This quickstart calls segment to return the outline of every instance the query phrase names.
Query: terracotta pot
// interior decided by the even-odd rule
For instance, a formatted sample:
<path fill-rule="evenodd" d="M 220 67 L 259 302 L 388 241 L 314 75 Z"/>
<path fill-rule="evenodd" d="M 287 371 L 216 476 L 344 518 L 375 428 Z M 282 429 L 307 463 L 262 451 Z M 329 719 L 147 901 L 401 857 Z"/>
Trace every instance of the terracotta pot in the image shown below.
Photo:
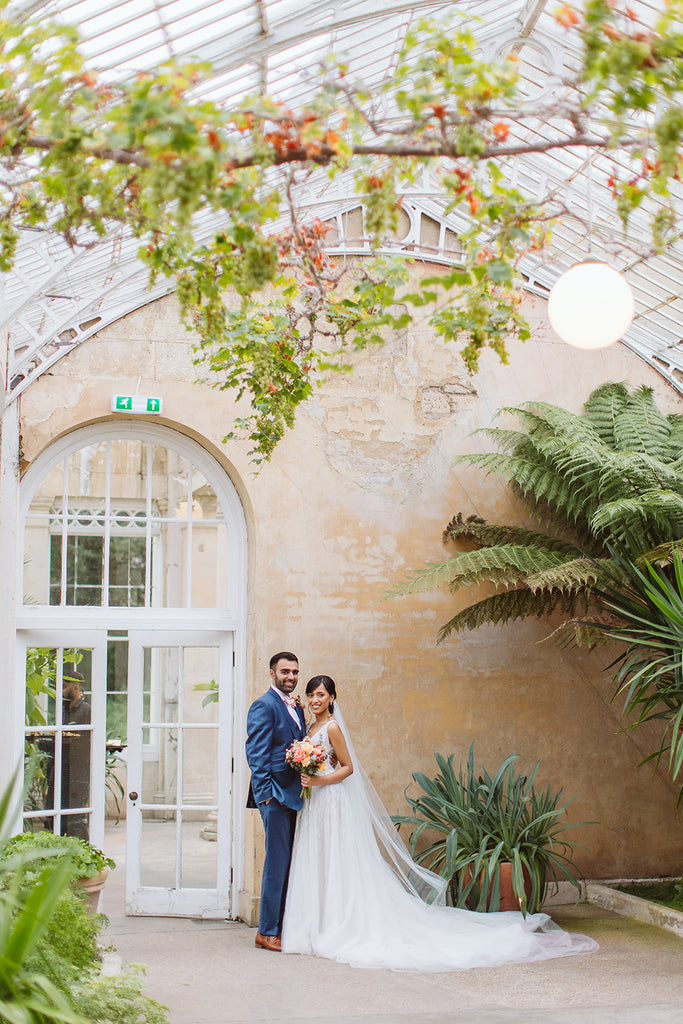
<path fill-rule="evenodd" d="M 512 878 L 513 866 L 511 862 L 499 862 L 500 896 L 499 911 L 517 911 L 521 910 L 520 901 L 513 891 Z M 523 868 L 524 876 L 526 897 L 528 902 L 531 895 L 531 879 L 527 870 Z M 468 883 L 471 877 L 471 868 L 466 868 L 464 874 L 464 883 Z M 490 911 L 490 891 L 487 900 L 486 909 Z"/>
<path fill-rule="evenodd" d="M 90 913 L 97 914 L 98 910 L 102 891 L 109 873 L 109 868 L 105 867 L 104 869 L 94 876 L 82 877 L 75 880 L 76 887 L 81 890 L 86 898 Z"/>

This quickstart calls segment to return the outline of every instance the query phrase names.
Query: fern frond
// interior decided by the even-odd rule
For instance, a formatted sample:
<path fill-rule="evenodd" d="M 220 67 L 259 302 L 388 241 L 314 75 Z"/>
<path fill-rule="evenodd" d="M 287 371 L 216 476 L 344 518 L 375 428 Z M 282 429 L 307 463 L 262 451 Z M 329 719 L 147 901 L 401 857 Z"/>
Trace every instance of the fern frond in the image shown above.
<path fill-rule="evenodd" d="M 629 406 L 621 411 L 615 423 L 615 447 L 620 450 L 629 450 L 647 453 L 658 459 L 670 459 L 670 440 L 671 426 L 655 404 L 653 388 L 643 385 L 635 390 L 630 399 Z"/>
<path fill-rule="evenodd" d="M 669 441 L 672 452 L 683 453 L 683 414 L 671 414 L 667 417 L 671 430 Z"/>
<path fill-rule="evenodd" d="M 559 538 L 520 527 L 489 524 L 480 517 L 471 516 L 464 520 L 460 512 L 450 522 L 444 532 L 444 540 L 464 538 L 473 540 L 485 547 L 489 547 L 500 544 L 523 544 L 542 547 L 548 550 L 560 551 L 569 554 L 580 554 L 576 546 Z"/>
<path fill-rule="evenodd" d="M 604 632 L 599 625 L 573 617 L 563 622 L 550 634 L 544 640 L 549 640 L 563 649 L 573 646 L 580 647 L 585 646 L 591 649 L 600 646 L 607 646 L 610 641 L 605 637 Z"/>
<path fill-rule="evenodd" d="M 523 431 L 512 429 L 505 429 L 497 427 L 483 427 L 473 431 L 473 435 L 482 434 L 494 442 L 497 447 L 502 451 L 513 451 L 521 444 L 528 440 L 528 435 Z M 455 464 L 463 461 L 467 461 L 468 457 L 466 453 L 456 458 Z"/>
<path fill-rule="evenodd" d="M 652 547 L 654 538 L 664 538 L 671 541 L 680 539 L 683 534 L 683 495 L 669 491 L 646 491 L 637 496 L 620 498 L 600 505 L 592 516 L 591 527 L 595 532 L 604 534 L 608 540 L 614 539 L 621 546 L 627 546 L 630 551 L 641 551 Z"/>
<path fill-rule="evenodd" d="M 616 418 L 629 403 L 630 398 L 625 382 L 619 383 L 607 383 L 600 386 L 592 392 L 585 404 L 586 417 L 591 423 L 601 440 L 610 447 L 614 447 L 614 429 Z"/>
<path fill-rule="evenodd" d="M 675 563 L 674 562 L 676 551 L 683 551 L 683 538 L 678 538 L 658 545 L 639 556 L 636 560 L 636 565 L 642 569 L 645 563 L 661 567 Z"/>
<path fill-rule="evenodd" d="M 583 589 L 589 590 L 603 580 L 605 572 L 611 564 L 611 559 L 602 559 L 598 561 L 582 556 L 570 561 L 566 561 L 557 566 L 527 577 L 526 584 L 532 591 L 559 589 L 566 593 Z"/>
<path fill-rule="evenodd" d="M 517 412 L 518 416 L 522 412 L 525 418 L 535 414 L 536 421 L 544 423 L 540 433 L 547 434 L 549 426 L 555 435 L 567 438 L 581 439 L 588 441 L 600 439 L 591 422 L 584 416 L 576 414 L 557 406 L 543 402 L 533 401 L 524 404 Z M 533 431 L 529 431 L 530 435 L 534 436 Z M 514 408 L 508 411 L 515 412 Z"/>
<path fill-rule="evenodd" d="M 617 494 L 641 493 L 648 490 L 661 489 L 670 490 L 683 494 L 683 471 L 673 462 L 666 463 L 644 452 L 608 452 L 602 468 L 600 484 L 601 501 Z"/>
<path fill-rule="evenodd" d="M 505 591 L 484 599 L 462 610 L 440 629 L 437 639 L 438 644 L 454 633 L 476 629 L 485 624 L 497 625 L 533 616 L 539 618 L 558 610 L 572 615 L 577 605 L 576 595 L 566 595 L 559 592 L 542 592 L 535 594 L 526 588 Z"/>
<path fill-rule="evenodd" d="M 393 595 L 412 594 L 435 588 L 447 582 L 453 591 L 463 586 L 487 582 L 508 587 L 516 585 L 528 576 L 556 566 L 571 558 L 566 553 L 518 544 L 506 544 L 462 553 L 439 565 L 434 565 L 411 576 L 391 591 Z"/>

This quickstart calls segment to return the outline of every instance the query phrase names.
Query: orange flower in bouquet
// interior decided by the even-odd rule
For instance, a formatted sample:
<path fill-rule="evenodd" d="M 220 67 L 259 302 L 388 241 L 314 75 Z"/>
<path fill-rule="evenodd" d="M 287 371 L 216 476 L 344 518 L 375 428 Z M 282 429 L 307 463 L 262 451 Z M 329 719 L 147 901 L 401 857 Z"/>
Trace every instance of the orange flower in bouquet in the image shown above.
<path fill-rule="evenodd" d="M 306 738 L 302 740 L 294 741 L 285 753 L 287 763 L 299 774 L 313 775 L 319 772 L 326 762 L 328 751 L 324 745 L 315 743 Z M 310 787 L 302 787 L 300 796 L 304 799 L 310 798 Z"/>

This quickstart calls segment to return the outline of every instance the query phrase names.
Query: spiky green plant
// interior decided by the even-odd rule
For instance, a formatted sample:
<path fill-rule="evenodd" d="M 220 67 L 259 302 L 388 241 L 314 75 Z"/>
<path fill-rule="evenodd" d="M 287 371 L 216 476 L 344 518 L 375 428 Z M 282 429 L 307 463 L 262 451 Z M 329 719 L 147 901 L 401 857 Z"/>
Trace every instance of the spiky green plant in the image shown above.
<path fill-rule="evenodd" d="M 453 766 L 454 756 L 435 755 L 439 771 L 433 780 L 419 771 L 412 775 L 423 791 L 418 797 L 405 796 L 414 813 L 393 818 L 397 824 L 413 826 L 409 846 L 415 859 L 448 878 L 450 897 L 454 906 L 480 911 L 499 910 L 501 866 L 504 862 L 512 863 L 512 886 L 522 912 L 536 912 L 542 903 L 549 882 L 566 879 L 580 891 L 570 856 L 572 845 L 561 834 L 577 826 L 567 822 L 566 811 L 569 801 L 561 802 L 562 790 L 554 794 L 549 786 L 539 792 L 534 784 L 540 761 L 528 774 L 515 774 L 516 755 L 507 756 L 493 777 L 484 769 L 477 773 L 474 766 L 474 749 L 471 745 L 465 768 L 461 765 L 457 774 Z M 425 833 L 438 836 L 421 849 L 418 844 Z"/>
<path fill-rule="evenodd" d="M 624 698 L 624 713 L 633 728 L 644 722 L 658 722 L 662 725 L 660 745 L 641 763 L 655 762 L 657 766 L 665 757 L 671 777 L 676 781 L 683 771 L 683 557 L 678 550 L 672 554 L 672 565 L 664 568 L 646 564 L 642 569 L 613 552 L 615 570 L 612 582 L 601 587 L 600 596 L 606 608 L 615 619 L 590 622 L 591 627 L 609 639 L 626 645 L 610 666 L 616 686 L 616 695 Z M 683 783 L 680 784 L 677 803 L 683 801 Z"/>
<path fill-rule="evenodd" d="M 447 584 L 454 592 L 466 586 L 493 582 L 497 592 L 467 607 L 440 628 L 439 641 L 455 632 L 560 611 L 570 617 L 586 613 L 594 604 L 601 579 L 610 578 L 614 565 L 610 548 L 634 561 L 656 559 L 667 561 L 683 536 L 683 415 L 663 415 L 654 402 L 652 389 L 642 386 L 630 393 L 625 383 L 606 383 L 592 392 L 581 416 L 547 403 L 532 402 L 498 411 L 516 416 L 519 429 L 487 428 L 480 430 L 496 444 L 500 451 L 462 455 L 461 460 L 506 479 L 537 524 L 537 529 L 489 524 L 479 517 L 457 514 L 447 526 L 443 538 L 476 543 L 477 550 L 458 553 L 446 561 L 410 575 L 392 594 L 414 593 Z"/>

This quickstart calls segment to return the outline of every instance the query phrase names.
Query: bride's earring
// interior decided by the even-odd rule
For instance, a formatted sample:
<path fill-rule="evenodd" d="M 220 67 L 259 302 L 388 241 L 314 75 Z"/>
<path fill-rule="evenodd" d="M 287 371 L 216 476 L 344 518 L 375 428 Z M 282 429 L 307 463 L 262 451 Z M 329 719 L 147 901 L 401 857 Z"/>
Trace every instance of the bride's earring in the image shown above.
<path fill-rule="evenodd" d="M 332 714 L 334 711 L 334 701 L 330 701 L 328 708 L 330 714 Z"/>

